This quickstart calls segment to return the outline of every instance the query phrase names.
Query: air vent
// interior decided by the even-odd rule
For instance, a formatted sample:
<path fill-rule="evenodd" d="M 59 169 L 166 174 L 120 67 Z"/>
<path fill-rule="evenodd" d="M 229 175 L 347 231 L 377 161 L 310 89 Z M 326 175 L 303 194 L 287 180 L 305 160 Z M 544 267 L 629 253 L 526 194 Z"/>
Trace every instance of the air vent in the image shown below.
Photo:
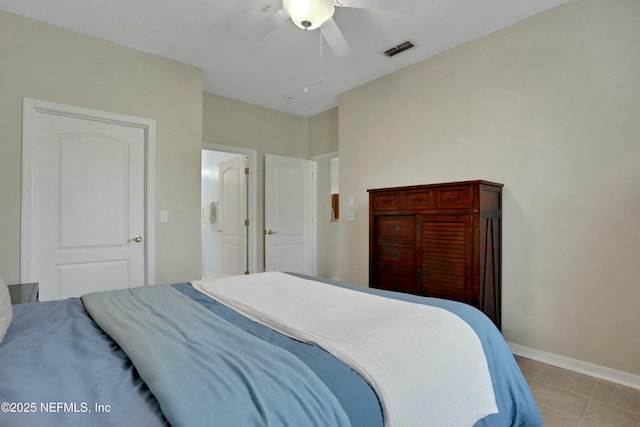
<path fill-rule="evenodd" d="M 396 46 L 385 51 L 384 54 L 388 57 L 392 57 L 398 54 L 414 47 L 416 46 L 410 41 L 406 41 Z"/>

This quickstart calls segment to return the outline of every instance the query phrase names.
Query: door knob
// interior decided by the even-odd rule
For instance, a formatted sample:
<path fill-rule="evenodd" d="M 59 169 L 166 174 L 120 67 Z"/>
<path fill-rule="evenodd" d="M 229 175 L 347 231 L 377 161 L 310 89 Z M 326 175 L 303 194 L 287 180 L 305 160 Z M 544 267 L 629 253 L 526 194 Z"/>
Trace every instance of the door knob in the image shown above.
<path fill-rule="evenodd" d="M 267 232 L 266 230 L 266 234 L 273 235 L 271 234 L 276 234 L 277 232 L 278 231 L 274 231 L 270 229 Z"/>
<path fill-rule="evenodd" d="M 133 241 L 138 243 L 142 241 L 142 237 L 140 236 L 136 236 L 132 239 Z"/>

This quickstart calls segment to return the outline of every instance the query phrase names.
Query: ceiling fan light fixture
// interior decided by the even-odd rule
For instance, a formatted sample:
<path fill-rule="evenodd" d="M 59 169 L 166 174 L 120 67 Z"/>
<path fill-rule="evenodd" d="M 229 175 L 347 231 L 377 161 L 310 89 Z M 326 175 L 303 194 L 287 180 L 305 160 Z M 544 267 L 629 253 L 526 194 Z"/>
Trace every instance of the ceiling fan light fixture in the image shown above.
<path fill-rule="evenodd" d="M 323 23 L 332 18 L 335 11 L 335 6 L 331 0 L 283 0 L 282 4 L 284 8 L 289 15 L 294 24 L 300 28 L 308 30 L 313 30 L 321 26 Z"/>

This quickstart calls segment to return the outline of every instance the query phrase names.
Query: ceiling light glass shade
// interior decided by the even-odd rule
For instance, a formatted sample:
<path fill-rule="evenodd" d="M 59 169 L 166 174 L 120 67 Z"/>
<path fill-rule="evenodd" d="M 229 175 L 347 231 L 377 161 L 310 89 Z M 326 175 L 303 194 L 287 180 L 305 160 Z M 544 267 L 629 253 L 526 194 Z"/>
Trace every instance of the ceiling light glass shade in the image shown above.
<path fill-rule="evenodd" d="M 295 25 L 303 29 L 313 30 L 319 27 L 333 16 L 335 8 L 331 0 L 282 0 L 283 7 L 289 15 Z"/>

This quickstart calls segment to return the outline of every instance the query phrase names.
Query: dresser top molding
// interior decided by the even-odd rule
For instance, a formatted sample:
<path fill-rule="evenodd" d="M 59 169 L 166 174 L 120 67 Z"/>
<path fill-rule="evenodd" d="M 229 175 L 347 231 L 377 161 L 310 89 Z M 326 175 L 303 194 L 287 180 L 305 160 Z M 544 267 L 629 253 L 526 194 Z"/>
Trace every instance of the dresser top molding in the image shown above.
<path fill-rule="evenodd" d="M 439 187 L 444 186 L 463 185 L 467 185 L 478 184 L 495 186 L 503 188 L 504 184 L 483 180 L 472 180 L 470 181 L 461 181 L 444 183 L 428 184 L 405 186 L 391 187 L 383 188 L 367 189 L 367 192 L 376 191 L 383 191 L 404 190 L 408 190 L 421 188 L 428 187 Z"/>

